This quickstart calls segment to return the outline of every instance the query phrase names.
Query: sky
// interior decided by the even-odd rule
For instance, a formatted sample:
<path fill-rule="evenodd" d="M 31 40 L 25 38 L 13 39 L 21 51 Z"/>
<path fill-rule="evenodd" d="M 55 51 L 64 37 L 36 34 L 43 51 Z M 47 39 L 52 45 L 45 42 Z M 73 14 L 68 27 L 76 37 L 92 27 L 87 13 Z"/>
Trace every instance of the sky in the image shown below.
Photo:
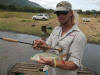
<path fill-rule="evenodd" d="M 72 7 L 75 11 L 76 9 L 89 10 L 94 10 L 92 9 L 97 10 L 99 10 L 100 12 L 100 0 L 63 0 L 64 1 L 69 1 L 72 5 Z M 56 4 L 60 2 L 61 1 L 63 1 L 61 0 L 28 0 L 39 4 L 43 7 L 49 9 L 55 9 L 56 8 Z"/>

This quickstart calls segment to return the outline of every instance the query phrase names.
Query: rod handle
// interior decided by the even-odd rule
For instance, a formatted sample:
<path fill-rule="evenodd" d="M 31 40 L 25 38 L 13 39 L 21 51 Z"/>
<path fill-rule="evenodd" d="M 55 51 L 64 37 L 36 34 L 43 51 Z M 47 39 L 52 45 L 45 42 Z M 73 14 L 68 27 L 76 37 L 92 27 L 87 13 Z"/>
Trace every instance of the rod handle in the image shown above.
<path fill-rule="evenodd" d="M 20 42 L 18 40 L 7 38 L 3 37 L 2 39 L 10 42 Z"/>

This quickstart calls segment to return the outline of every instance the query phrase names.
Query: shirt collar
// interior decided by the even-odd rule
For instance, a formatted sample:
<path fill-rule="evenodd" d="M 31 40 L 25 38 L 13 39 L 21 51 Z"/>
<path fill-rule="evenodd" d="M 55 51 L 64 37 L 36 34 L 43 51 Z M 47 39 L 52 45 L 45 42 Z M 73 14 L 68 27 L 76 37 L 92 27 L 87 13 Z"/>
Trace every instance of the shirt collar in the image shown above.
<path fill-rule="evenodd" d="M 77 24 L 73 25 L 73 27 L 66 33 L 69 33 L 75 31 L 80 31 L 80 30 Z M 61 28 L 62 30 L 62 27 Z"/>
<path fill-rule="evenodd" d="M 74 26 L 73 24 L 73 27 L 61 37 L 58 39 L 60 40 L 64 39 L 66 36 L 75 31 L 79 31 L 79 29 L 76 23 Z M 62 26 L 59 33 L 59 36 L 61 36 Z"/>
<path fill-rule="evenodd" d="M 74 26 L 69 30 L 70 32 L 75 31 L 79 31 L 80 30 L 77 24 L 74 24 L 76 25 L 72 25 Z"/>

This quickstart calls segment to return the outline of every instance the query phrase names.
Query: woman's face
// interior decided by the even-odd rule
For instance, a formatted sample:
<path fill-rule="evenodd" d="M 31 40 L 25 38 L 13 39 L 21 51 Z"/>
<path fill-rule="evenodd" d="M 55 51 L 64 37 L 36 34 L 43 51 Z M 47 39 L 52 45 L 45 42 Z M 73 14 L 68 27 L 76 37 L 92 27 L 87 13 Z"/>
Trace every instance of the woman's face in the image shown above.
<path fill-rule="evenodd" d="M 63 25 L 66 24 L 68 22 L 72 15 L 71 11 L 70 11 L 65 14 L 61 14 L 57 15 L 58 19 L 58 20 L 62 26 Z"/>

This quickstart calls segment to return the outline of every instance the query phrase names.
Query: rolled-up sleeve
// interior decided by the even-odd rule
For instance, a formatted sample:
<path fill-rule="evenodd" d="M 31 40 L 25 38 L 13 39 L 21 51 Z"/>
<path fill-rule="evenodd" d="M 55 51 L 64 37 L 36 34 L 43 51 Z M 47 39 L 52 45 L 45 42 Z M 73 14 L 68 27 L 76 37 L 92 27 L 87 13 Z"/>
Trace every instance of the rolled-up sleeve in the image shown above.
<path fill-rule="evenodd" d="M 78 33 L 75 37 L 71 46 L 70 47 L 70 52 L 69 50 L 70 56 L 68 60 L 68 61 L 72 61 L 74 63 L 79 67 L 80 67 L 81 62 L 84 50 L 86 46 L 87 40 L 84 34 L 80 33 Z"/>

